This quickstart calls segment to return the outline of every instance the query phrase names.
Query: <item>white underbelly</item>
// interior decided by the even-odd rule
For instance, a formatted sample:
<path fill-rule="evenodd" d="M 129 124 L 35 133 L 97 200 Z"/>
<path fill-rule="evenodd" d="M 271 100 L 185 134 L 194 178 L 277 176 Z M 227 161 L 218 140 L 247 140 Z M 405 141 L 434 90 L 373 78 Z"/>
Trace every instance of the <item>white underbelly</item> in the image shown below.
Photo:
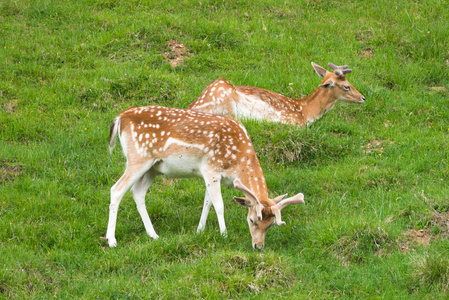
<path fill-rule="evenodd" d="M 281 113 L 272 106 L 256 97 L 248 95 L 242 93 L 237 91 L 238 95 L 238 103 L 236 103 L 236 119 L 248 119 L 265 120 L 281 122 L 283 121 Z"/>
<path fill-rule="evenodd" d="M 153 167 L 154 170 L 169 177 L 178 178 L 198 177 L 202 177 L 201 173 L 200 168 L 202 164 L 202 159 L 193 157 L 186 157 L 180 154 L 176 156 L 162 159 L 156 163 Z"/>

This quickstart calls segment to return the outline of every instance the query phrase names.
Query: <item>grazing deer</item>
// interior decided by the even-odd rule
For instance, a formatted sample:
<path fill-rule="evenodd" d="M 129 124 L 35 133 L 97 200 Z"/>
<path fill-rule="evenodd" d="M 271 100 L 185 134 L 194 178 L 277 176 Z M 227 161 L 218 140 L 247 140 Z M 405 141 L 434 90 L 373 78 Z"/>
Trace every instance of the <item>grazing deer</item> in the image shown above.
<path fill-rule="evenodd" d="M 129 108 L 115 118 L 110 129 L 109 146 L 111 151 L 115 147 L 117 134 L 119 136 L 123 151 L 127 159 L 126 169 L 123 175 L 111 188 L 111 200 L 108 227 L 106 237 L 111 248 L 116 246 L 115 230 L 119 203 L 126 192 L 130 188 L 147 233 L 154 239 L 158 238 L 145 207 L 145 194 L 156 176 L 162 174 L 176 178 L 189 177 L 201 177 L 205 180 L 206 190 L 203 208 L 197 232 L 204 230 L 209 210 L 212 204 L 216 212 L 221 234 L 226 235 L 223 203 L 220 184 L 232 185 L 245 194 L 245 198 L 233 197 L 238 203 L 249 208 L 247 219 L 252 237 L 252 244 L 255 249 L 262 249 L 268 228 L 275 222 L 281 226 L 286 224 L 281 219 L 281 208 L 296 203 L 304 203 L 304 197 L 301 193 L 285 200 L 285 195 L 269 200 L 265 179 L 257 157 L 246 130 L 242 124 L 230 118 L 188 110 L 155 106 Z"/>
<path fill-rule="evenodd" d="M 361 103 L 365 102 L 365 97 L 356 90 L 346 79 L 345 75 L 353 71 L 346 66 L 339 66 L 329 63 L 328 66 L 335 72 L 329 72 L 324 68 L 312 62 L 312 65 L 318 75 L 324 78 L 322 82 L 316 90 L 308 96 L 300 99 L 293 99 L 261 88 L 246 86 L 234 86 L 225 79 L 218 79 L 208 86 L 197 99 L 190 104 L 188 108 L 197 111 L 222 115 L 237 119 L 251 119 L 264 120 L 302 126 L 307 126 L 319 118 L 325 113 L 331 109 L 338 100 L 357 103 Z"/>

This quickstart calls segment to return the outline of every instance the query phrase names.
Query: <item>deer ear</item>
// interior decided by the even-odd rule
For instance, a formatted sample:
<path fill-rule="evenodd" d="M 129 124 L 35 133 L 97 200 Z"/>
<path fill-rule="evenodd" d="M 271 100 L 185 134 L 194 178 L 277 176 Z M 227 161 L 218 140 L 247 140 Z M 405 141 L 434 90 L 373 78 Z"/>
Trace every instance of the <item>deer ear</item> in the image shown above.
<path fill-rule="evenodd" d="M 247 199 L 243 197 L 233 197 L 234 200 L 239 204 L 245 207 L 249 207 L 252 206 L 252 203 Z"/>
<path fill-rule="evenodd" d="M 324 68 L 318 65 L 313 62 L 311 62 L 312 66 L 316 72 L 320 77 L 324 78 L 326 74 L 328 71 Z"/>
<path fill-rule="evenodd" d="M 334 86 L 334 81 L 330 79 L 321 84 L 319 86 L 323 88 L 330 88 Z"/>

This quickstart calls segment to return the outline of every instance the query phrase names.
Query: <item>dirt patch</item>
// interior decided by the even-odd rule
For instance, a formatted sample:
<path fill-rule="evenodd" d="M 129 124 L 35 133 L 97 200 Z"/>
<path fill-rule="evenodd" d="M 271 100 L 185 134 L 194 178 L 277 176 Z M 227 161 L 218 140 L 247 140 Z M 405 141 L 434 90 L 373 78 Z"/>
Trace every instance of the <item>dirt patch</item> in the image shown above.
<path fill-rule="evenodd" d="M 366 49 L 361 51 L 359 56 L 362 57 L 370 59 L 374 57 L 374 53 L 373 50 L 368 48 L 369 49 Z"/>
<path fill-rule="evenodd" d="M 437 86 L 433 87 L 428 88 L 430 89 L 430 93 L 445 92 L 447 92 L 448 91 L 446 87 L 442 86 Z"/>
<path fill-rule="evenodd" d="M 171 40 L 167 42 L 167 46 L 170 50 L 168 52 L 164 52 L 163 55 L 168 62 L 169 62 L 172 67 L 175 67 L 183 63 L 184 59 L 189 57 L 193 55 L 186 46 L 181 43 L 180 43 L 175 40 Z"/>
<path fill-rule="evenodd" d="M 17 108 L 18 102 L 15 98 L 14 100 L 10 100 L 8 103 L 4 104 L 4 109 L 5 107 L 6 112 L 11 114 L 15 112 L 16 108 Z"/>
<path fill-rule="evenodd" d="M 7 181 L 12 180 L 23 173 L 23 168 L 22 166 L 13 164 L 8 162 L 0 161 L 0 182 L 4 182 Z"/>
<path fill-rule="evenodd" d="M 404 253 L 410 251 L 413 247 L 413 245 L 428 245 L 430 244 L 431 236 L 430 232 L 426 229 L 415 230 L 414 228 L 403 233 L 404 240 L 400 241 L 399 245 L 400 251 Z"/>
<path fill-rule="evenodd" d="M 440 238 L 449 238 L 449 212 L 440 213 L 434 212 L 433 216 L 433 220 L 430 222 L 432 226 L 432 232 L 428 229 L 421 229 L 417 230 L 415 229 L 411 229 L 403 233 L 404 239 L 399 243 L 400 251 L 402 252 L 406 252 L 412 249 L 414 245 L 422 245 L 426 246 L 430 244 L 432 239 L 433 240 Z"/>
<path fill-rule="evenodd" d="M 449 211 L 444 212 L 440 213 L 436 211 L 433 214 L 433 219 L 431 222 L 432 226 L 439 229 L 436 232 L 441 236 L 445 237 L 449 237 Z"/>
<path fill-rule="evenodd" d="M 382 140 L 373 140 L 361 147 L 363 148 L 365 153 L 367 154 L 373 152 L 379 153 L 383 153 L 384 147 L 386 145 L 390 145 L 394 144 L 394 142 Z"/>

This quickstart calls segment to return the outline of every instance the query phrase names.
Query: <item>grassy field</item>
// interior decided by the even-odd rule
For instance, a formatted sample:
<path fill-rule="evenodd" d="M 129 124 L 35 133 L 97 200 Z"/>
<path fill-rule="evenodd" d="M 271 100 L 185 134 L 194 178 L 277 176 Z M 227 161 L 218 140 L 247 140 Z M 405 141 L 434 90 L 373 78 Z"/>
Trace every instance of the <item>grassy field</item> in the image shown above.
<path fill-rule="evenodd" d="M 147 1 L 127 0 L 33 1 L 3 0 L 0 7 L 0 299 L 57 298 L 108 299 L 275 298 L 306 299 L 351 298 L 447 299 L 449 288 L 449 120 L 449 12 L 446 1 L 322 1 L 318 0 L 290 1 Z M 268 231 L 264 251 L 253 251 L 244 208 L 233 203 L 234 189 L 223 187 L 228 238 L 220 237 L 215 211 L 211 210 L 204 234 L 196 235 L 204 194 L 203 180 L 158 178 L 147 193 L 147 207 L 160 239 L 153 241 L 147 236 L 131 195 L 126 193 L 119 210 L 116 236 L 119 246 L 111 250 L 104 239 L 107 225 L 110 188 L 123 172 L 126 163 L 119 147 L 108 155 L 109 124 L 124 108 L 154 104 L 185 108 L 214 80 L 223 76 L 234 84 L 258 86 L 297 98 L 310 94 L 321 82 L 309 62 L 325 66 L 329 62 L 352 67 L 348 80 L 368 99 L 364 105 L 340 104 L 306 130 L 278 124 L 245 122 L 264 170 L 270 195 L 305 193 L 306 204 L 291 206 L 282 212 L 286 227 L 275 226 Z"/>

